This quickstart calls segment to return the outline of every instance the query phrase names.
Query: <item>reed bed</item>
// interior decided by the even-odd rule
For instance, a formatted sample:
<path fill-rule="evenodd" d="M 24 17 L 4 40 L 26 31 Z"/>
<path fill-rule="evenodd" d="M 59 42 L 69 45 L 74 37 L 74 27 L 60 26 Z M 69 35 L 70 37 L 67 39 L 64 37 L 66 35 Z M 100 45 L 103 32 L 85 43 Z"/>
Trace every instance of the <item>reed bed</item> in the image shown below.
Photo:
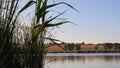
<path fill-rule="evenodd" d="M 67 21 L 63 20 L 55 23 L 53 23 L 54 20 L 66 12 L 67 11 L 64 11 L 60 13 L 56 16 L 53 17 L 53 16 L 47 19 L 46 20 L 46 15 L 50 13 L 51 12 L 49 9 L 58 5 L 63 4 L 68 6 L 73 9 L 77 11 L 75 8 L 68 4 L 64 2 L 60 2 L 51 4 L 48 4 L 48 0 L 39 0 L 33 1 L 35 0 L 29 0 L 27 4 L 19 11 L 17 11 L 17 7 L 19 2 L 19 0 L 0 0 L 0 68 L 44 68 L 45 63 L 45 59 L 47 51 L 46 48 L 50 47 L 50 46 L 45 45 L 48 41 L 53 43 L 57 45 L 62 48 L 63 47 L 56 43 L 61 41 L 54 39 L 50 37 L 51 31 L 50 29 L 63 24 L 70 22 L 71 21 Z M 35 8 L 33 19 L 30 26 L 25 26 L 24 23 L 21 27 L 21 24 L 19 22 L 18 16 L 25 10 L 31 6 L 35 6 L 34 10 Z"/>

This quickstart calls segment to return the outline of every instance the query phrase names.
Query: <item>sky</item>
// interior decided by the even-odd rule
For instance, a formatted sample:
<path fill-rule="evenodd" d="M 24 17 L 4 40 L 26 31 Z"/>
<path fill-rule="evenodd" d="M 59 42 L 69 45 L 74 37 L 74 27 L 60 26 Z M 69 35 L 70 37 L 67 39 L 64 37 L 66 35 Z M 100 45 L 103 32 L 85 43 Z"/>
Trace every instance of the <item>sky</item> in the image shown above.
<path fill-rule="evenodd" d="M 118 43 L 116 42 L 120 43 L 120 0 L 56 0 L 56 2 L 60 1 L 64 1 L 64 2 L 68 3 L 78 10 L 80 11 L 78 12 L 77 12 L 70 8 L 64 5 L 56 6 L 58 7 L 53 8 L 53 10 L 55 10 L 59 12 L 61 12 L 65 10 L 67 10 L 67 11 L 63 16 L 62 14 L 61 18 L 66 18 L 66 20 L 68 20 L 76 24 L 77 24 L 77 26 L 72 24 L 66 24 L 59 27 L 61 28 L 57 29 L 57 30 L 55 34 L 54 33 L 55 38 L 66 42 L 70 42 L 79 43 L 83 42 L 88 43 L 106 43 L 104 42 Z M 30 12 L 31 12 L 35 9 L 32 7 L 24 12 L 23 13 L 23 17 Z M 21 0 L 20 7 L 25 4 L 28 0 Z M 52 13 L 49 15 L 53 15 Z"/>

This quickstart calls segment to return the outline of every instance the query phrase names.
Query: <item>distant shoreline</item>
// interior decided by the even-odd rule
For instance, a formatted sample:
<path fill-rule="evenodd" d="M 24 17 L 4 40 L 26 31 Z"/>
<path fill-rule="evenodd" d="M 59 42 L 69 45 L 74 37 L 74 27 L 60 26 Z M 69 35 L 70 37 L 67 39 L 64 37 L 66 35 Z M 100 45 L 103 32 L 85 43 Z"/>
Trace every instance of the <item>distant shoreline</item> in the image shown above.
<path fill-rule="evenodd" d="M 77 44 L 73 43 L 75 44 L 72 43 L 70 44 L 61 44 L 60 43 L 61 47 L 56 45 L 53 45 L 47 49 L 48 51 L 48 53 L 120 53 L 120 43 L 111 43 L 97 44 Z"/>
<path fill-rule="evenodd" d="M 105 52 L 96 51 L 98 52 L 94 51 L 81 51 L 79 52 L 47 52 L 50 53 L 120 53 L 120 51 L 111 51 L 113 52 L 109 51 L 103 51 Z"/>

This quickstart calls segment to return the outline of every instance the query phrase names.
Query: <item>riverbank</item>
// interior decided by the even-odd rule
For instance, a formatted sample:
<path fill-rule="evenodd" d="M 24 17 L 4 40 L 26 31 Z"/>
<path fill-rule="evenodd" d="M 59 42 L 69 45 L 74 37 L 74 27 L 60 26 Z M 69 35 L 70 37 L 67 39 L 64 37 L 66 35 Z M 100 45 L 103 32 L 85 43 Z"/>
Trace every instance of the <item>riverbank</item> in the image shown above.
<path fill-rule="evenodd" d="M 69 47 L 65 48 L 65 45 L 61 45 L 61 47 L 57 46 L 57 45 L 54 45 L 48 48 L 48 51 L 49 53 L 119 53 L 120 52 L 120 49 L 116 49 L 113 45 L 111 48 L 106 48 L 104 45 L 101 44 L 101 45 L 95 45 L 93 44 L 92 45 L 91 44 L 89 45 L 89 44 L 80 45 L 79 48 L 73 47 L 73 49 L 70 50 Z M 61 47 L 62 47 L 62 48 Z M 64 49 L 63 48 L 64 48 Z"/>
<path fill-rule="evenodd" d="M 57 52 L 47 52 L 50 53 L 120 53 L 120 51 L 96 51 L 98 52 L 94 51 L 82 51 L 72 52 L 73 51 L 66 52 L 68 51 L 64 52 L 66 51 L 62 52 L 64 51 L 60 52 L 56 51 Z"/>

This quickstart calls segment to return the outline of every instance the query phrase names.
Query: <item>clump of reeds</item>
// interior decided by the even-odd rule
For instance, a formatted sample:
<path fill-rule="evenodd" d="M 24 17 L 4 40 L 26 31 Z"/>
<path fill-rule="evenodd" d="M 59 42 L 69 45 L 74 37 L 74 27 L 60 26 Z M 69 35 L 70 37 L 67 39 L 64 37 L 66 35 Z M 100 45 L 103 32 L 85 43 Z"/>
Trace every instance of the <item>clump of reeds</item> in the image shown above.
<path fill-rule="evenodd" d="M 75 10 L 77 10 L 70 5 L 64 2 L 55 3 L 51 4 L 48 4 L 48 0 L 38 0 L 34 1 L 32 0 L 28 2 L 20 11 L 21 12 L 23 11 L 32 5 L 35 4 L 35 14 L 29 30 L 31 32 L 28 35 L 29 37 L 26 36 L 27 40 L 24 41 L 28 41 L 24 44 L 26 44 L 25 47 L 26 51 L 25 49 L 26 53 L 24 54 L 27 55 L 25 59 L 25 64 L 27 65 L 24 65 L 28 68 L 43 68 L 44 66 L 45 57 L 47 52 L 46 49 L 46 47 L 50 47 L 45 45 L 45 44 L 47 40 L 51 41 L 52 43 L 57 44 L 57 42 L 55 42 L 60 40 L 53 39 L 49 37 L 50 32 L 49 29 L 53 27 L 61 25 L 65 23 L 67 23 L 70 21 L 61 21 L 54 23 L 53 22 L 54 20 L 66 12 L 66 11 L 61 12 L 61 13 L 56 16 L 52 18 L 46 19 L 46 15 L 50 13 L 50 10 L 49 9 L 58 5 L 63 4 L 64 4 L 70 7 Z M 58 44 L 58 46 L 62 47 L 64 49 L 63 47 Z"/>
<path fill-rule="evenodd" d="M 0 3 L 0 68 L 44 68 L 45 57 L 47 52 L 46 47 L 50 47 L 45 45 L 45 44 L 48 40 L 55 44 L 56 44 L 62 48 L 56 41 L 60 41 L 49 37 L 50 32 L 49 30 L 53 27 L 61 25 L 65 23 L 67 23 L 70 21 L 61 21 L 54 23 L 53 22 L 54 20 L 66 12 L 66 11 L 61 12 L 61 13 L 54 17 L 53 18 L 51 17 L 47 19 L 46 20 L 46 15 L 51 12 L 50 11 L 49 9 L 58 5 L 63 4 L 67 5 L 68 6 L 75 10 L 77 10 L 76 9 L 72 7 L 72 6 L 64 2 L 55 3 L 51 4 L 48 4 L 48 0 L 35 0 L 37 1 L 32 0 L 28 1 L 28 2 L 17 14 L 16 11 L 19 0 L 1 0 Z M 20 13 L 27 9 L 28 8 L 34 4 L 35 8 L 33 20 L 31 23 L 31 26 L 27 26 L 23 25 L 24 28 L 20 28 L 20 30 L 23 30 L 21 34 L 17 34 L 19 33 L 19 31 L 16 35 L 15 30 L 19 30 L 19 28 L 16 29 L 18 21 L 17 19 Z M 19 41 L 23 41 L 22 44 L 23 44 L 22 47 L 19 47 L 20 44 L 18 44 Z M 19 38 L 21 35 L 23 39 L 16 42 L 16 39 L 20 39 Z M 28 31 L 27 33 L 25 32 Z M 22 48 L 22 52 L 21 50 Z"/>
<path fill-rule="evenodd" d="M 18 13 L 17 15 L 16 11 L 18 4 L 19 0 L 0 0 L 0 68 L 13 68 L 16 64 L 17 66 L 17 62 L 15 62 L 16 59 L 14 58 L 15 52 L 14 54 L 13 41 L 13 31 L 14 31 L 18 16 Z"/>

